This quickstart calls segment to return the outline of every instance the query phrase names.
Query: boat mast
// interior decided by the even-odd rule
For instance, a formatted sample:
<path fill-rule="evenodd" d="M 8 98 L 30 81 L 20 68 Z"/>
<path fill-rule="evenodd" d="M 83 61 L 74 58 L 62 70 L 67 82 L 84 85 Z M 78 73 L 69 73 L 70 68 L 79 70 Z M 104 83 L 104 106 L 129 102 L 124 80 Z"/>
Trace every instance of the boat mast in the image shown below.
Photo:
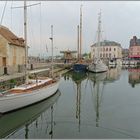
<path fill-rule="evenodd" d="M 81 55 L 82 51 L 82 4 L 80 7 L 80 43 L 79 41 L 80 49 L 80 53 L 79 51 L 80 55 L 79 53 L 80 57 L 80 61 L 81 59 L 82 55 L 81 57 L 82 53 Z"/>
<path fill-rule="evenodd" d="M 98 33 L 97 40 L 97 57 L 99 60 L 100 55 L 99 57 L 100 44 L 101 30 L 101 11 L 100 11 L 98 19 L 98 30 L 97 35 Z"/>
<path fill-rule="evenodd" d="M 77 58 L 79 62 L 79 24 L 77 27 Z"/>
<path fill-rule="evenodd" d="M 28 60 L 28 52 L 27 39 L 27 7 L 26 0 L 24 0 L 24 32 L 25 46 L 25 82 L 27 85 L 28 81 L 28 74 L 27 70 Z"/>
<path fill-rule="evenodd" d="M 50 37 L 52 49 L 52 53 L 51 66 L 51 75 L 53 78 L 53 25 L 51 25 L 51 37 Z"/>

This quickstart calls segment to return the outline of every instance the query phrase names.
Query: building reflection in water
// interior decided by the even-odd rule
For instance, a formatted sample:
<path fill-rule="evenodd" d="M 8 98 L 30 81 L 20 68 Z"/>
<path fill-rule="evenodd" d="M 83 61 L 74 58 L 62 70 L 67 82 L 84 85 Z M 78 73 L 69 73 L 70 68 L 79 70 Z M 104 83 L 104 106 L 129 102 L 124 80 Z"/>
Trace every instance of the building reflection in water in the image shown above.
<path fill-rule="evenodd" d="M 51 114 L 50 112 L 51 118 L 51 123 L 50 121 L 51 127 L 51 132 L 50 130 L 51 139 L 53 136 L 53 107 L 55 102 L 57 101 L 61 94 L 59 90 L 56 94 L 49 98 L 41 102 L 36 104 L 22 109 L 8 114 L 6 114 L 0 117 L 0 138 L 7 138 L 16 137 L 20 132 L 18 131 L 22 131 L 22 126 L 24 129 L 24 138 L 29 138 L 30 130 L 32 133 L 32 129 L 34 128 L 38 129 L 38 127 L 40 127 L 41 120 L 44 121 L 43 114 L 44 113 L 46 113 L 51 107 Z"/>
<path fill-rule="evenodd" d="M 107 76 L 106 81 L 108 82 L 112 82 L 118 80 L 119 80 L 121 73 L 122 70 L 121 67 L 117 67 L 113 68 L 110 68 L 107 73 Z"/>
<path fill-rule="evenodd" d="M 103 73 L 99 73 L 97 74 L 93 73 L 89 73 L 88 76 L 90 80 L 92 83 L 91 85 L 94 87 L 90 89 L 94 89 L 92 90 L 93 102 L 96 114 L 96 127 L 99 127 L 100 111 L 101 104 L 103 96 L 103 92 L 105 83 L 104 81 L 106 81 L 107 77 L 107 72 Z"/>
<path fill-rule="evenodd" d="M 130 68 L 129 70 L 128 68 L 129 74 L 129 78 L 128 82 L 130 83 L 133 88 L 134 88 L 136 84 L 140 84 L 140 68 Z"/>

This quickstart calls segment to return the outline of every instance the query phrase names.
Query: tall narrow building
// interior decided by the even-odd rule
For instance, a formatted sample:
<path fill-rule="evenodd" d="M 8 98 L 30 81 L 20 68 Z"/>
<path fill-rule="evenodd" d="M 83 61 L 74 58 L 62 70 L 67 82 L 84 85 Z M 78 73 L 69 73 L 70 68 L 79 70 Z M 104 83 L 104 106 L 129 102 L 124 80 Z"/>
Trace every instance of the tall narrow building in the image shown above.
<path fill-rule="evenodd" d="M 140 59 L 140 38 L 139 40 L 136 36 L 132 36 L 134 37 L 130 40 L 129 53 L 129 58 L 133 59 L 138 60 Z"/>

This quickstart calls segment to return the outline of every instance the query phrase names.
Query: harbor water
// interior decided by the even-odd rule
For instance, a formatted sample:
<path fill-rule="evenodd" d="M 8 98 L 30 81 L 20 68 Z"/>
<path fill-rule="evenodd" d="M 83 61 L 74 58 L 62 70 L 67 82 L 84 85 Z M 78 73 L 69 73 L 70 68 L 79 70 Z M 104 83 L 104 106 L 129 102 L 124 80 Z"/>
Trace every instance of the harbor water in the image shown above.
<path fill-rule="evenodd" d="M 140 138 L 140 73 L 140 69 L 130 69 L 112 68 L 114 69 L 109 69 L 109 71 L 105 73 L 96 74 L 90 73 L 79 73 L 69 72 L 64 74 L 61 79 L 59 90 L 56 94 L 48 99 L 36 104 L 14 112 L 0 116 L 0 138 L 20 139 L 21 138 L 25 139 L 28 138 L 32 139 L 35 138 L 41 139 L 46 138 L 62 139 L 63 138 L 67 139 L 74 138 L 82 138 L 86 139 L 90 138 L 94 139 L 101 138 L 99 139 L 109 138 L 116 139 L 131 138 Z"/>

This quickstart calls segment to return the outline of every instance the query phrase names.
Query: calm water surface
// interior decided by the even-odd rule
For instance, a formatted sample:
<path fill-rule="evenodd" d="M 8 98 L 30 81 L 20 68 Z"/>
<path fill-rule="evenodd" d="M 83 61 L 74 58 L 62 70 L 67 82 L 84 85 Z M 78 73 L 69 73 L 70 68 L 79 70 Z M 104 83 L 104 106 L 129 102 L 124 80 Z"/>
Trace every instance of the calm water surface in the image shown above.
<path fill-rule="evenodd" d="M 54 96 L 40 103 L 18 111 L 5 115 L 0 118 L 0 138 L 140 138 L 140 70 L 136 69 L 122 70 L 119 67 L 114 69 L 110 69 L 107 73 L 99 74 L 94 74 L 90 73 L 84 74 L 79 74 L 72 72 L 67 73 L 61 78 L 61 82 L 59 90 Z"/>

